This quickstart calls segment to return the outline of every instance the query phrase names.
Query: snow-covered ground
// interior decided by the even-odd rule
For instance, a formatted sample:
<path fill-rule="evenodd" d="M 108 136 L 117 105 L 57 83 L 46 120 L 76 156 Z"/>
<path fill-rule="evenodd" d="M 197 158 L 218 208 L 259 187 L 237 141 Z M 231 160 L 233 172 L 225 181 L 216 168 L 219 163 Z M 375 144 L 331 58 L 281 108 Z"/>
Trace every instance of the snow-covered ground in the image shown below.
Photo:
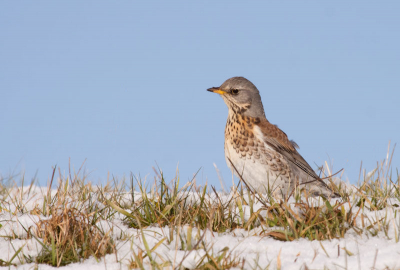
<path fill-rule="evenodd" d="M 108 220 L 99 221 L 97 225 L 106 232 L 110 232 L 116 244 L 117 253 L 109 254 L 98 260 L 92 257 L 79 263 L 75 263 L 62 267 L 66 269 L 129 269 L 129 265 L 134 258 L 133 252 L 138 255 L 139 250 L 146 250 L 143 241 L 143 234 L 150 248 L 160 244 L 152 253 L 152 257 L 159 263 L 167 260 L 173 264 L 168 268 L 182 267 L 193 269 L 205 255 L 206 249 L 214 255 L 220 254 L 228 248 L 232 258 L 245 258 L 243 269 L 400 269 L 400 209 L 398 200 L 391 205 L 378 211 L 370 211 L 366 208 L 362 209 L 364 220 L 369 220 L 365 226 L 372 223 L 379 230 L 376 236 L 366 230 L 360 235 L 351 229 L 346 233 L 345 238 L 320 241 L 311 241 L 303 239 L 288 242 L 276 240 L 270 237 L 260 233 L 261 228 L 256 228 L 252 230 L 236 229 L 227 233 L 221 233 L 192 229 L 185 225 L 178 230 L 174 229 L 172 241 L 167 241 L 171 235 L 168 227 L 149 226 L 143 229 L 144 234 L 139 230 L 130 228 L 122 221 L 124 216 L 118 213 Z M 33 187 L 28 194 L 26 186 L 21 194 L 21 189 L 16 188 L 9 190 L 9 194 L 14 194 L 15 202 L 10 198 L 1 205 L 0 220 L 0 259 L 8 263 L 21 247 L 22 249 L 12 261 L 13 266 L 4 266 L 4 269 L 35 269 L 36 265 L 32 263 L 26 263 L 24 257 L 35 258 L 40 252 L 43 246 L 34 238 L 28 236 L 26 229 L 35 227 L 38 221 L 50 218 L 35 214 L 34 209 L 43 205 L 44 198 L 47 194 L 47 189 Z M 196 245 L 201 237 L 204 244 L 199 245 L 196 250 L 189 251 L 182 247 L 182 238 L 187 239 L 187 233 L 191 230 L 192 247 Z M 144 258 L 144 268 L 151 268 L 148 258 Z M 23 206 L 24 211 L 17 210 L 16 201 L 20 202 Z M 53 267 L 42 264 L 38 269 L 48 269 Z M 386 228 L 379 231 L 380 224 L 386 224 Z M 361 227 L 361 219 L 359 214 L 356 221 Z M 222 200 L 230 195 L 219 194 Z M 355 213 L 360 209 L 356 207 L 351 210 Z M 386 222 L 376 222 L 384 218 Z M 52 190 L 53 197 L 57 191 Z M 245 208 L 245 215 L 249 216 Z M 138 193 L 136 198 L 141 197 Z"/>

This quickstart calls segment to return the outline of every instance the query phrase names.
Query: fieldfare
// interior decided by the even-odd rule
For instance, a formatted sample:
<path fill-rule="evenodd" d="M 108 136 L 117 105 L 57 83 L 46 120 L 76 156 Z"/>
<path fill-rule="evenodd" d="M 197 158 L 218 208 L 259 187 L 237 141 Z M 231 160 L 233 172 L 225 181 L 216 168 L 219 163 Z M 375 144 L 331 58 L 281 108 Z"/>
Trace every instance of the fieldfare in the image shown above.
<path fill-rule="evenodd" d="M 206 90 L 220 94 L 229 109 L 227 123 L 225 129 L 225 144 L 224 148 L 226 161 L 231 170 L 253 188 L 259 192 L 266 193 L 271 192 L 274 196 L 286 197 L 296 190 L 303 189 L 311 196 L 335 197 L 339 196 L 320 178 L 298 152 L 296 143 L 289 140 L 285 133 L 266 119 L 259 91 L 253 83 L 242 77 L 234 77 L 227 80 L 219 87 L 213 87 Z"/>

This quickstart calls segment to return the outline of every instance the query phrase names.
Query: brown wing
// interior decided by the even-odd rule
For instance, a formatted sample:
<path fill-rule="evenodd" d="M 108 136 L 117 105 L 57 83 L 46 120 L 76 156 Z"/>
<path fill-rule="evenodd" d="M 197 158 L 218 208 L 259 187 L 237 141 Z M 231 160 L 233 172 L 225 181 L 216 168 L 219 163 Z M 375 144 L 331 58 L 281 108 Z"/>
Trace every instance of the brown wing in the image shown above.
<path fill-rule="evenodd" d="M 303 171 L 309 175 L 313 178 L 320 179 L 311 167 L 297 151 L 292 142 L 288 138 L 286 134 L 276 126 L 270 123 L 265 119 L 261 119 L 259 126 L 264 136 L 265 141 L 268 145 L 281 154 L 289 161 L 291 162 Z"/>

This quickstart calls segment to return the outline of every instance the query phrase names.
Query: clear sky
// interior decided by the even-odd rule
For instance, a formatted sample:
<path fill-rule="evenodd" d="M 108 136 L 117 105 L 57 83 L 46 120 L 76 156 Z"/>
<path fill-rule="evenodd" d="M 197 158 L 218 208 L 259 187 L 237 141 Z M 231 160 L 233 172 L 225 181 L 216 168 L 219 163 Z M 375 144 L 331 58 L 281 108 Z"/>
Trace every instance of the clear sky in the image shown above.
<path fill-rule="evenodd" d="M 89 180 L 105 182 L 108 174 L 120 178 L 131 173 L 154 179 L 153 167 L 157 164 L 162 168 L 167 179 L 173 179 L 179 161 L 181 181 L 188 181 L 200 167 L 198 182 L 220 186 L 213 162 L 217 165 L 226 183 L 231 184 L 231 174 L 226 165 L 223 146 L 227 107 L 219 96 L 206 91 L 209 87 L 218 86 L 231 76 L 245 76 L 260 89 L 267 119 L 277 125 L 299 144 L 300 152 L 314 169 L 328 159 L 334 170 L 345 169 L 344 179 L 357 182 L 361 160 L 366 171 L 374 170 L 377 162 L 386 157 L 388 142 L 400 144 L 400 1 L 227 1 L 97 1 L 1 1 L 0 8 L 0 172 L 3 177 L 24 172 L 27 182 L 37 173 L 40 184 L 46 184 L 55 165 L 67 173 L 69 158 L 76 171 L 85 159 Z M 395 151 L 394 167 L 400 167 L 399 151 Z"/>

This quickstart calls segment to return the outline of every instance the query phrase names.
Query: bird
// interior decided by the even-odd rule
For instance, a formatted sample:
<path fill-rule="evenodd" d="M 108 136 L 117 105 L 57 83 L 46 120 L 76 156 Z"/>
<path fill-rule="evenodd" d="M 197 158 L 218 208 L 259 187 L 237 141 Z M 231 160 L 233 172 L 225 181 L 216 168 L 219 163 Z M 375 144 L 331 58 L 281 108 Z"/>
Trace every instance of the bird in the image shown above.
<path fill-rule="evenodd" d="M 293 141 L 289 140 L 287 135 L 276 125 L 270 123 L 266 118 L 259 90 L 252 82 L 243 77 L 234 77 L 227 79 L 220 87 L 212 87 L 206 90 L 221 95 L 228 108 L 228 116 L 225 128 L 225 138 L 224 149 L 227 165 L 234 173 L 255 191 L 281 198 L 288 198 L 297 190 L 305 190 L 308 196 L 321 196 L 325 198 L 335 198 L 340 196 L 322 180 L 299 153 L 297 144 Z M 276 101 L 269 104 L 278 104 Z"/>

